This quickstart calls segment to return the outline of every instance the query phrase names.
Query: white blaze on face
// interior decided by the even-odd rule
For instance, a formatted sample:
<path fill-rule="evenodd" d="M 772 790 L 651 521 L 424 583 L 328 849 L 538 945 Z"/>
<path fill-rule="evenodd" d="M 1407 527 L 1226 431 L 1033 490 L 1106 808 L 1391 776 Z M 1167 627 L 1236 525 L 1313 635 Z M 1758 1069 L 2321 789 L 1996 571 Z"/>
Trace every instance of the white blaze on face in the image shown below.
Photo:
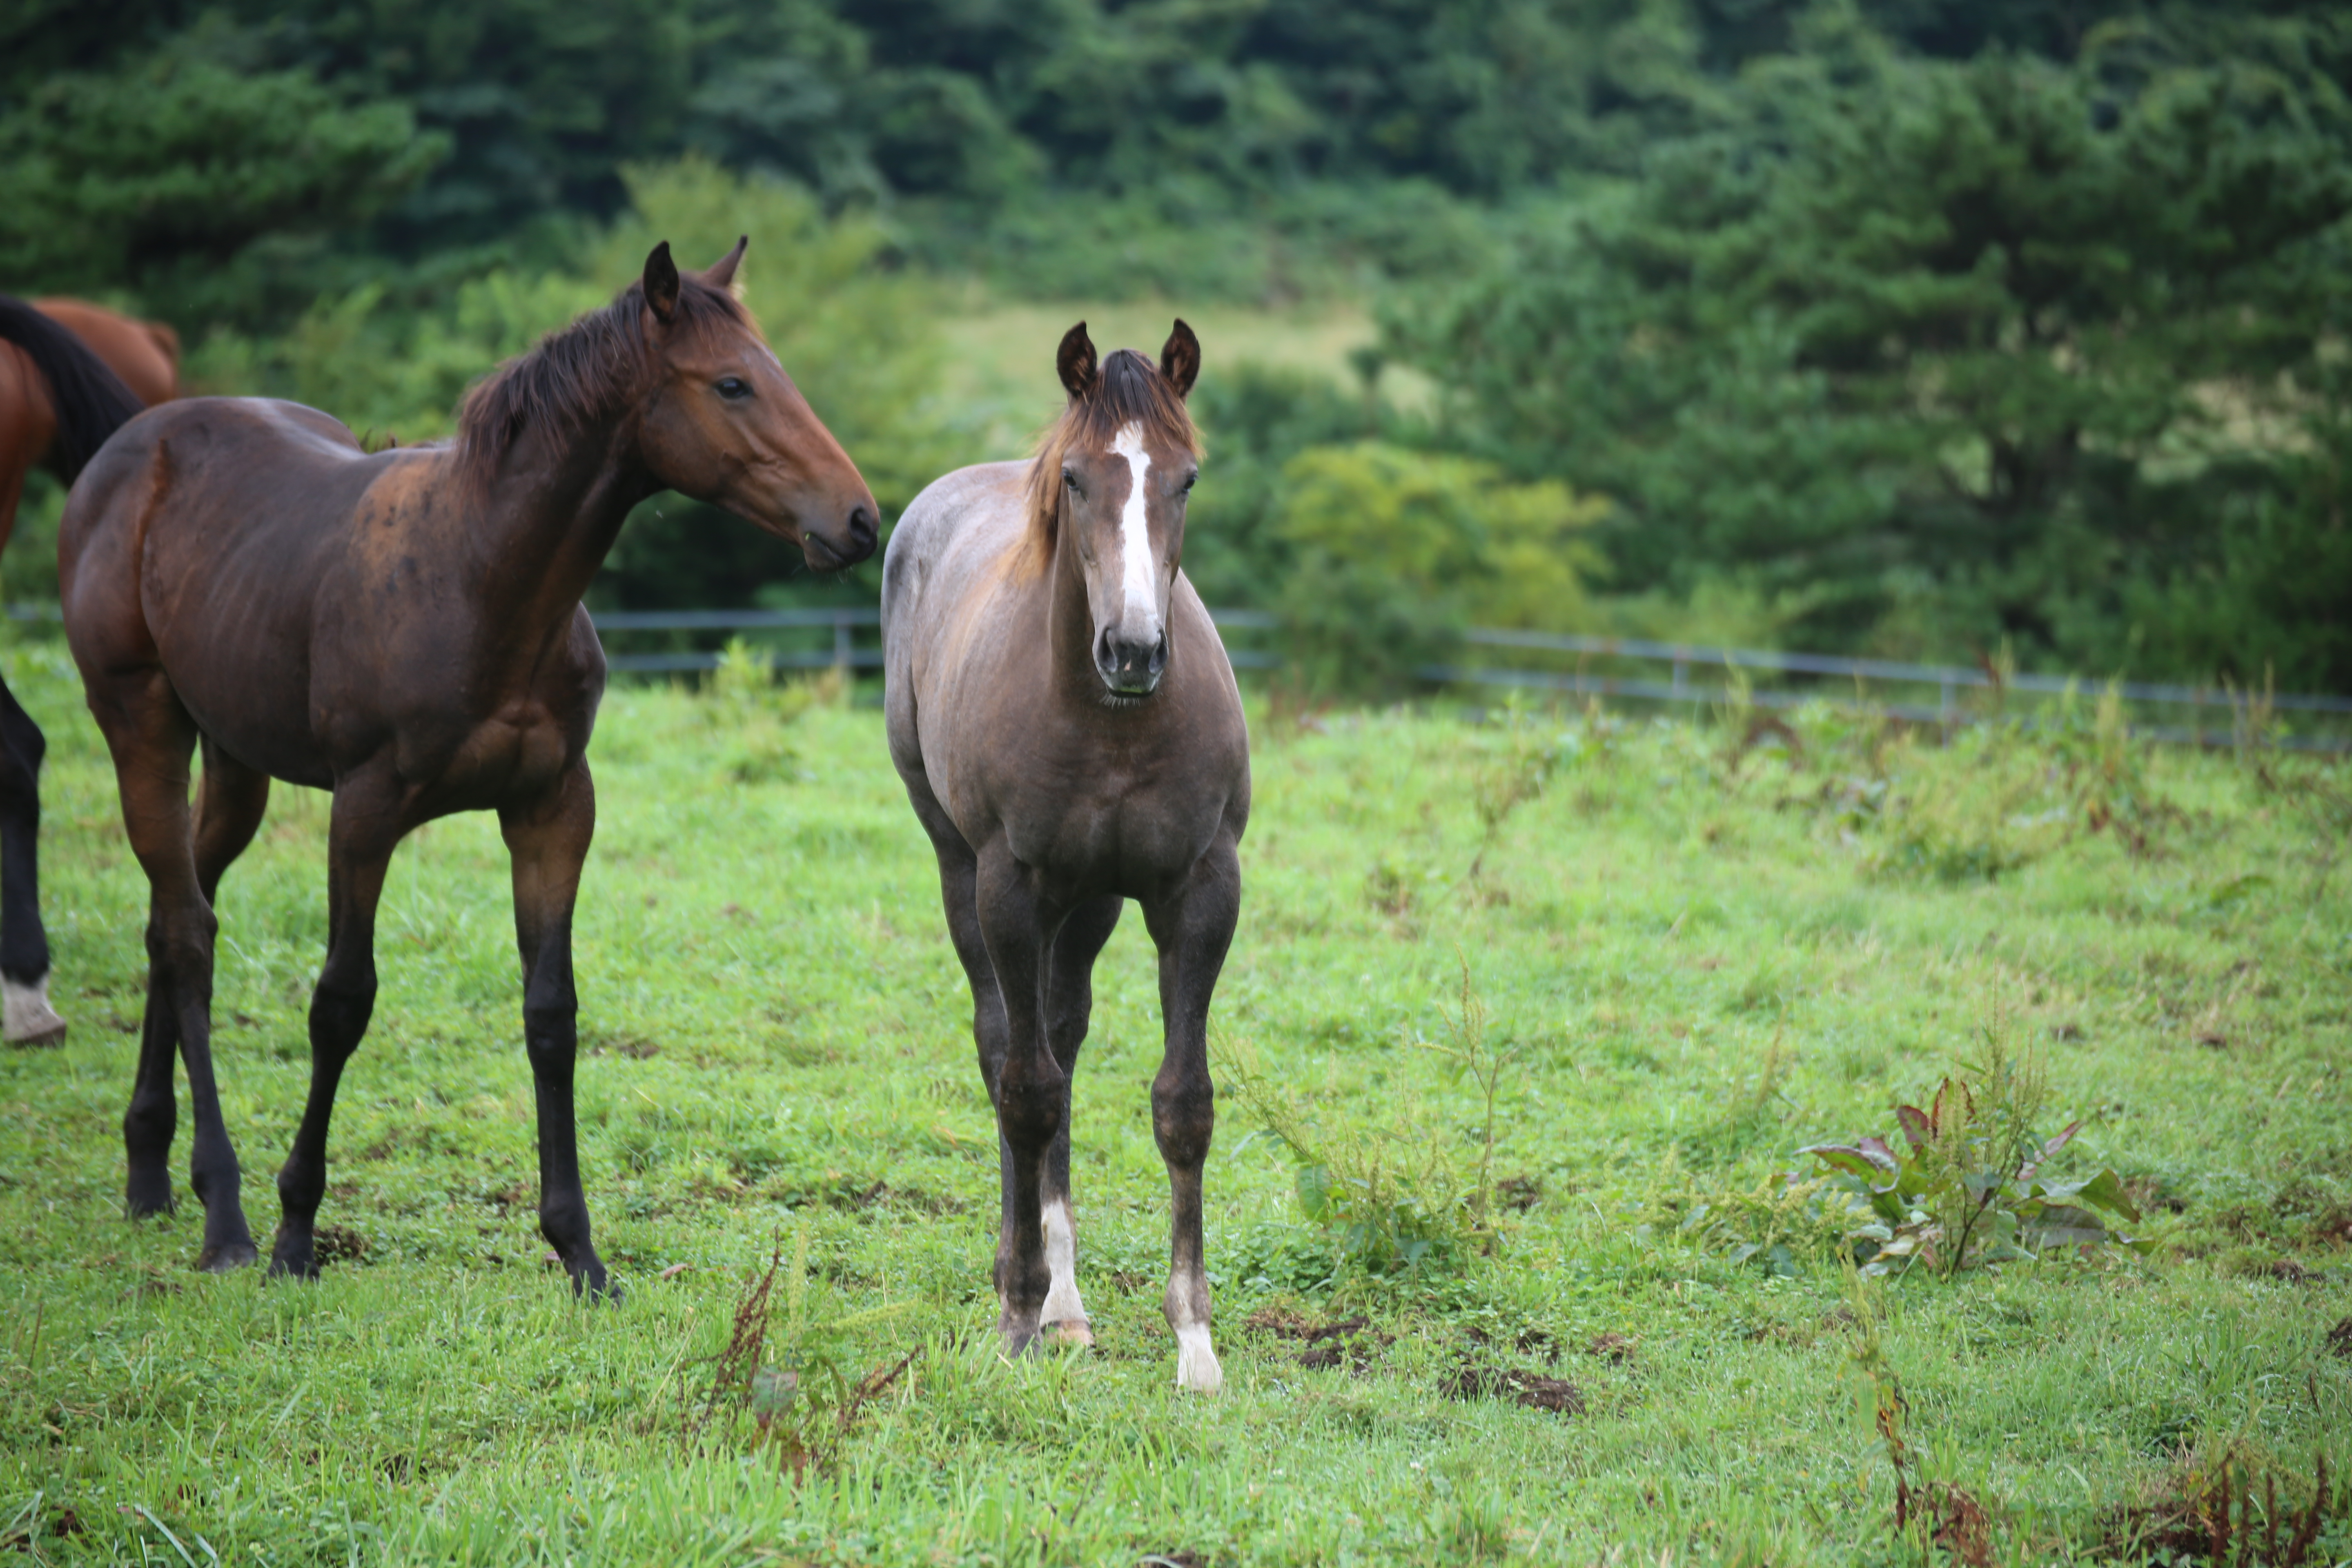
<path fill-rule="evenodd" d="M 1120 629 L 1130 642 L 1155 642 L 1159 633 L 1159 617 L 1146 507 L 1146 482 L 1151 458 L 1142 444 L 1139 423 L 1130 423 L 1120 430 L 1110 449 L 1113 454 L 1126 458 L 1130 468 L 1130 485 L 1121 514 L 1120 539 L 1123 598 Z"/>
<path fill-rule="evenodd" d="M 1051 1283 L 1039 1317 L 1042 1324 L 1065 1323 L 1086 1324 L 1087 1317 L 1075 1279 L 1075 1239 L 1072 1217 L 1066 1199 L 1055 1198 L 1042 1206 L 1045 1250 Z"/>

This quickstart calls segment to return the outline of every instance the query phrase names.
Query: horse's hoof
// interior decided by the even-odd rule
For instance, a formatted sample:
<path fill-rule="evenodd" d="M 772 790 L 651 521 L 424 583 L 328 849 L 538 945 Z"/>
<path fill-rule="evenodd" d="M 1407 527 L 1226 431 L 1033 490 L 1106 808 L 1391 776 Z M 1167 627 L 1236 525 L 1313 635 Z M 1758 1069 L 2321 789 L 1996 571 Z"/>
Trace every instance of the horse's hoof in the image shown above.
<path fill-rule="evenodd" d="M 571 1284 L 575 1298 L 590 1304 L 618 1306 L 624 1302 L 626 1294 L 619 1280 L 611 1277 L 600 1264 L 592 1269 L 571 1271 Z"/>
<path fill-rule="evenodd" d="M 289 1278 L 299 1280 L 316 1280 L 320 1273 L 311 1239 L 307 1236 L 297 1241 L 281 1232 L 274 1246 L 268 1273 L 270 1279 Z"/>
<path fill-rule="evenodd" d="M 1175 1383 L 1180 1389 L 1201 1394 L 1214 1394 L 1221 1391 L 1223 1381 L 1222 1370 L 1205 1326 L 1178 1330 L 1179 1352 Z"/>
<path fill-rule="evenodd" d="M 257 1248 L 248 1240 L 241 1240 L 207 1247 L 200 1254 L 195 1265 L 197 1271 L 222 1274 L 254 1265 L 258 1259 Z"/>
<path fill-rule="evenodd" d="M 1041 1324 L 1040 1337 L 1042 1342 L 1058 1347 L 1093 1348 L 1096 1341 L 1087 1320 L 1082 1318 L 1059 1320 Z"/>
<path fill-rule="evenodd" d="M 47 975 L 44 975 L 37 981 L 28 984 L 10 979 L 0 979 L 0 1037 L 12 1047 L 53 1047 L 64 1041 L 68 1026 L 54 1011 L 47 999 Z"/>
<path fill-rule="evenodd" d="M 159 1183 L 143 1184 L 134 1179 L 126 1189 L 125 1215 L 127 1220 L 136 1221 L 173 1213 L 174 1200 L 168 1178 Z"/>

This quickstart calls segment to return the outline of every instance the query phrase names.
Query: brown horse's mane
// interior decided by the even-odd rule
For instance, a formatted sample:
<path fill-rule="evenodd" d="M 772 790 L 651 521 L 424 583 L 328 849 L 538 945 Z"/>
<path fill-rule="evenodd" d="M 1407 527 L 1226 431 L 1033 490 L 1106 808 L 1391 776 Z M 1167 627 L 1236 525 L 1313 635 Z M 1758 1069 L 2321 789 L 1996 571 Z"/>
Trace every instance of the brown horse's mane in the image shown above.
<path fill-rule="evenodd" d="M 1108 447 L 1126 425 L 1139 424 L 1145 434 L 1199 457 L 1202 447 L 1183 398 L 1149 358 L 1133 350 L 1120 349 L 1108 353 L 1087 393 L 1071 398 L 1057 419 L 1042 436 L 1027 479 L 1028 532 L 1017 561 L 1025 575 L 1042 573 L 1051 562 L 1055 546 L 1061 503 L 1060 474 L 1064 458 L 1075 445 Z"/>
<path fill-rule="evenodd" d="M 486 493 L 508 455 L 525 431 L 539 425 L 569 435 L 604 417 L 639 392 L 647 359 L 643 282 L 627 286 L 609 305 L 583 314 L 524 353 L 506 362 L 468 392 L 460 406 L 457 442 L 458 471 L 475 495 Z M 730 293 L 683 273 L 673 321 L 683 325 L 724 321 L 749 326 L 750 317 Z"/>

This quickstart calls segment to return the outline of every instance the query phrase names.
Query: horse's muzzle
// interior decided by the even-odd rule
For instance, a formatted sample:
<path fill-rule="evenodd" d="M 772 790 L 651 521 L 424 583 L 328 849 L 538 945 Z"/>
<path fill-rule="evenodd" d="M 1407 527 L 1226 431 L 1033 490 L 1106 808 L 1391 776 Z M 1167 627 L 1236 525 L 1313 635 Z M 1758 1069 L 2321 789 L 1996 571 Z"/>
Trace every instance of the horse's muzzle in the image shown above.
<path fill-rule="evenodd" d="M 1156 691 L 1166 668 L 1169 656 L 1168 639 L 1163 628 L 1149 642 L 1121 637 L 1116 629 L 1103 631 L 1096 640 L 1095 658 L 1098 673 L 1110 692 L 1122 697 L 1142 697 Z"/>
<path fill-rule="evenodd" d="M 854 509 L 836 534 L 810 529 L 803 531 L 803 549 L 810 568 L 816 571 L 842 570 L 872 555 L 879 535 L 877 521 L 871 509 L 862 503 Z"/>

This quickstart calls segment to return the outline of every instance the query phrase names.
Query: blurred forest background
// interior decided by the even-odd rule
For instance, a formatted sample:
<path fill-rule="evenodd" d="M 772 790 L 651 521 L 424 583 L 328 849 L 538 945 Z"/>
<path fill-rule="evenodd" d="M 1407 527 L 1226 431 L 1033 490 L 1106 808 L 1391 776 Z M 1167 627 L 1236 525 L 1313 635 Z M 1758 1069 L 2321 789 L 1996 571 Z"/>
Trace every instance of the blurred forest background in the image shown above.
<path fill-rule="evenodd" d="M 2336 5 L 2045 0 L 0 0 L 0 289 L 95 296 L 176 325 L 196 388 L 290 395 L 406 442 L 443 433 L 467 383 L 631 279 L 656 237 L 702 263 L 749 230 L 748 302 L 892 514 L 946 467 L 1016 453 L 1054 405 L 1053 340 L 1079 313 L 1152 324 L 1118 341 L 1153 348 L 1175 312 L 1202 325 L 1208 364 L 1194 402 L 1210 443 L 1186 563 L 1210 603 L 1277 610 L 1303 645 L 1354 647 L 1328 679 L 1374 690 L 1475 623 L 1969 660 L 2008 647 L 2022 666 L 2352 690 L 2352 540 L 2343 515 L 2352 400 L 2352 20 Z M 873 593 L 873 567 L 824 584 L 793 577 L 793 552 L 672 497 L 635 518 L 591 603 L 634 607 L 830 602 Z M 10 599 L 53 595 L 54 489 L 37 498 L 4 571 Z"/>

